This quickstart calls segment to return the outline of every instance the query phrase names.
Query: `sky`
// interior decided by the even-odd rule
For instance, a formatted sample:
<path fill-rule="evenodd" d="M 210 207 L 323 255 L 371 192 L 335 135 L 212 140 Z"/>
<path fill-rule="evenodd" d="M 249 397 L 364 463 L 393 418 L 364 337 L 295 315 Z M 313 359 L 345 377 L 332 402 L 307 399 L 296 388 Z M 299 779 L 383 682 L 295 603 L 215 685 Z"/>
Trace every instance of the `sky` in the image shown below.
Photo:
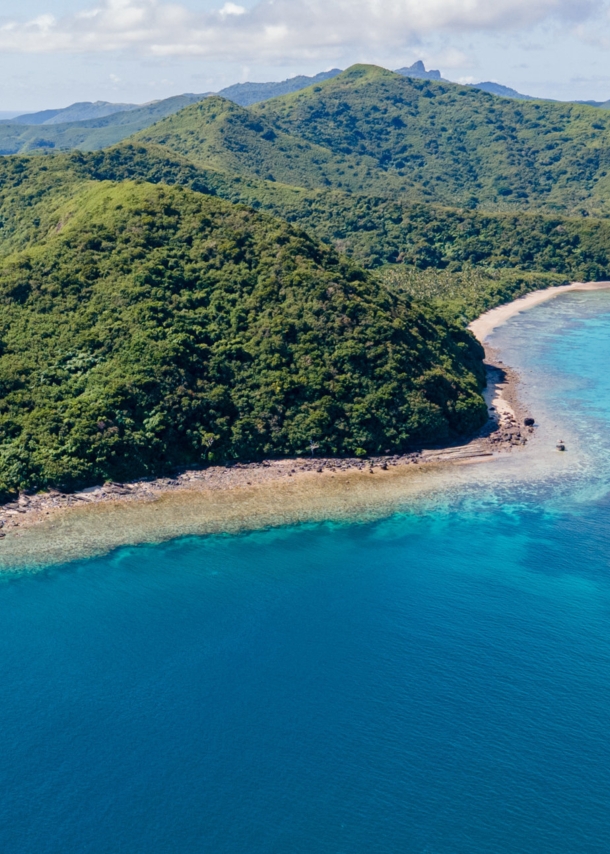
<path fill-rule="evenodd" d="M 495 81 L 535 96 L 562 99 L 610 100 L 610 0 L 233 0 L 19 0 L 0 0 L 0 111 L 28 111 L 66 106 L 76 101 L 104 101 L 140 103 L 185 92 L 212 92 L 236 82 L 274 80 L 367 62 L 394 69 L 422 59 L 428 67 L 439 68 L 445 78 L 459 82 Z"/>

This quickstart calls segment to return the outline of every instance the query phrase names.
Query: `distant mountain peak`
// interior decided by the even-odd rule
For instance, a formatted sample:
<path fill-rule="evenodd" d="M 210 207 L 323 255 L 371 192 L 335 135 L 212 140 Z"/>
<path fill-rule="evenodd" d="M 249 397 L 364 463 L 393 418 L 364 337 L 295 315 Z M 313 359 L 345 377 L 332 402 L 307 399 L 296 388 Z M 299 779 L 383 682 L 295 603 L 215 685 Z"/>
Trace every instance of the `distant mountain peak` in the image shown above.
<path fill-rule="evenodd" d="M 500 97 L 511 98 L 519 100 L 534 100 L 534 96 L 525 95 L 509 87 L 490 81 L 472 84 L 472 87 Z"/>
<path fill-rule="evenodd" d="M 408 67 L 397 69 L 395 73 L 405 76 L 414 78 L 436 80 L 441 81 L 443 79 L 439 70 L 426 70 L 424 63 L 420 59 Z"/>
<path fill-rule="evenodd" d="M 223 97 L 245 107 L 279 96 L 292 93 L 337 76 L 342 73 L 340 69 L 333 69 L 327 72 L 323 72 L 311 77 L 301 75 L 283 81 L 262 83 L 250 82 L 236 84 L 222 90 L 217 94 Z"/>
<path fill-rule="evenodd" d="M 51 125 L 102 118 L 116 113 L 130 111 L 137 108 L 137 104 L 113 103 L 99 100 L 94 102 L 77 102 L 65 108 L 45 110 L 21 115 L 9 119 L 12 123 L 23 125 Z"/>

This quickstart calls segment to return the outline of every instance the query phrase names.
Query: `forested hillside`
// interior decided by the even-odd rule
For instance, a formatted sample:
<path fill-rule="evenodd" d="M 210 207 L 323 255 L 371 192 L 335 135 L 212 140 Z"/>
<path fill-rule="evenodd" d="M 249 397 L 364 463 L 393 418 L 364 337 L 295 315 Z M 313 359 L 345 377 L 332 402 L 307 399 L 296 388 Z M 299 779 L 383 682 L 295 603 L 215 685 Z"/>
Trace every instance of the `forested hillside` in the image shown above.
<path fill-rule="evenodd" d="M 117 142 L 141 128 L 136 140 L 160 144 L 205 168 L 307 188 L 333 188 L 365 195 L 375 194 L 404 200 L 497 211 L 541 210 L 550 214 L 606 216 L 610 210 L 610 129 L 605 111 L 582 104 L 500 98 L 472 87 L 407 77 L 373 66 L 357 66 L 305 89 L 245 108 L 219 97 L 183 96 L 96 120 L 40 128 L 0 125 L 0 151 L 11 154 L 25 147 L 99 149 Z M 177 112 L 186 97 L 197 102 Z"/>
<path fill-rule="evenodd" d="M 406 200 L 493 211 L 541 210 L 551 214 L 606 216 L 610 208 L 610 129 L 602 111 L 580 104 L 538 101 L 524 102 L 500 98 L 471 87 L 405 77 L 374 66 L 356 66 L 337 76 L 305 89 L 244 109 L 215 97 L 186 109 L 137 134 L 137 141 L 159 143 L 201 165 L 250 177 L 261 177 L 310 188 L 336 188 L 351 192 L 383 195 Z"/>
<path fill-rule="evenodd" d="M 371 170 L 376 164 L 357 157 L 345 157 L 312 141 L 277 130 L 264 118 L 245 108 L 214 95 L 135 135 L 134 142 L 161 145 L 168 150 L 188 158 L 193 164 L 245 177 L 260 178 L 312 189 L 332 186 L 355 190 L 364 186 L 381 191 L 398 188 L 398 184 Z"/>
<path fill-rule="evenodd" d="M 0 272 L 0 493 L 57 485 L 70 489 L 97 481 L 170 471 L 176 466 L 307 453 L 312 441 L 326 454 L 354 454 L 402 450 L 418 442 L 443 439 L 475 429 L 487 416 L 479 390 L 483 380 L 479 345 L 459 326 L 386 290 L 376 279 L 282 221 L 186 190 L 125 182 L 122 186 L 104 182 L 88 188 L 65 205 L 53 235 L 39 246 L 6 258 Z"/>
<path fill-rule="evenodd" d="M 610 210 L 610 119 L 596 108 L 577 104 L 540 101 L 522 102 L 496 97 L 471 87 L 403 77 L 373 66 L 355 66 L 333 79 L 297 93 L 254 106 L 251 111 L 271 123 L 277 130 L 304 138 L 343 156 L 371 158 L 389 180 L 401 179 L 402 191 L 413 198 L 455 206 L 483 207 L 489 209 L 542 209 L 572 213 L 607 214 Z M 358 189 L 368 191 L 365 181 Z"/>
<path fill-rule="evenodd" d="M 550 216 L 535 213 L 513 214 L 459 210 L 333 190 L 308 190 L 199 167 L 159 145 L 125 144 L 99 152 L 69 154 L 43 158 L 37 157 L 7 158 L 0 160 L 0 253 L 7 253 L 40 241 L 58 226 L 59 208 L 89 181 L 119 181 L 139 179 L 152 183 L 176 184 L 204 193 L 267 211 L 297 225 L 367 268 L 375 269 L 387 264 L 401 264 L 420 270 L 434 269 L 454 272 L 473 267 L 543 273 L 575 279 L 602 279 L 610 276 L 610 221 L 594 218 Z"/>

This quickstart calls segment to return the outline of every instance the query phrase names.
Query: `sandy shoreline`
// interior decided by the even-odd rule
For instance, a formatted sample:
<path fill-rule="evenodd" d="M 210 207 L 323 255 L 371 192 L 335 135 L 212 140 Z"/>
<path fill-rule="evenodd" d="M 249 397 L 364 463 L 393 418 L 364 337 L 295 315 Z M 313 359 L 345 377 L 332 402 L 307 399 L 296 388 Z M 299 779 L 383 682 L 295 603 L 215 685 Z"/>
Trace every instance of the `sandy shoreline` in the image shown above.
<path fill-rule="evenodd" d="M 161 541 L 192 534 L 230 533 L 304 522 L 378 518 L 447 488 L 460 467 L 492 461 L 500 454 L 525 444 L 527 431 L 517 425 L 511 405 L 497 406 L 512 385 L 503 371 L 490 367 L 493 376 L 487 394 L 497 407 L 486 429 L 466 444 L 426 450 L 407 455 L 362 459 L 286 459 L 184 472 L 176 477 L 124 484 L 107 484 L 71 495 L 53 491 L 31 495 L 20 495 L 18 500 L 0 507 L 0 570 L 54 563 L 105 552 L 121 545 Z"/>
<path fill-rule="evenodd" d="M 55 490 L 34 494 L 21 494 L 18 499 L 0 507 L 0 569 L 27 564 L 60 562 L 83 555 L 101 553 L 119 545 L 161 541 L 183 535 L 233 532 L 300 522 L 347 519 L 385 515 L 396 508 L 439 489 L 456 467 L 491 461 L 500 454 L 523 446 L 534 429 L 523 427 L 525 413 L 520 407 L 516 393 L 516 377 L 509 369 L 494 363 L 494 353 L 488 348 L 488 382 L 485 394 L 491 416 L 486 426 L 468 442 L 396 455 L 361 459 L 307 458 L 275 460 L 185 471 L 173 477 L 136 481 L 128 484 L 108 483 L 68 495 Z"/>
<path fill-rule="evenodd" d="M 524 447 L 534 430 L 523 423 L 528 414 L 519 402 L 517 374 L 499 362 L 498 355 L 485 342 L 492 331 L 511 317 L 567 291 L 610 288 L 610 283 L 576 284 L 535 292 L 484 314 L 468 327 L 485 346 L 488 383 L 485 395 L 491 417 L 486 427 L 468 442 L 401 455 L 362 459 L 289 459 L 185 471 L 173 477 L 123 484 L 104 484 L 72 495 L 53 491 L 31 495 L 21 494 L 17 500 L 0 507 L 0 568 L 61 562 L 90 554 L 99 554 L 117 546 L 146 542 L 157 542 L 184 535 L 242 531 L 300 522 L 382 516 L 432 493 L 451 488 L 459 466 L 495 461 L 502 453 Z"/>
<path fill-rule="evenodd" d="M 467 327 L 483 345 L 495 329 L 517 314 L 571 291 L 590 291 L 610 289 L 610 281 L 606 282 L 574 283 L 568 285 L 556 286 L 532 292 L 511 302 L 490 310 L 482 315 L 474 321 Z"/>

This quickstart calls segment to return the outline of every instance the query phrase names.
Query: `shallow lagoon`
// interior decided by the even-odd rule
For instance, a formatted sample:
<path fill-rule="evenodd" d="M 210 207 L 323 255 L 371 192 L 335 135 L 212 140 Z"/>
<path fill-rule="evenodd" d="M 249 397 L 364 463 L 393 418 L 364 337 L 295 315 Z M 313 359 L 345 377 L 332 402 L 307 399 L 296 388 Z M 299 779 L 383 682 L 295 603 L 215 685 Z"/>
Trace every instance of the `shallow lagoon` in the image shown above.
<path fill-rule="evenodd" d="M 245 852 L 429 852 L 604 854 L 610 849 L 610 564 L 610 293 L 566 295 L 512 320 L 493 336 L 506 362 L 523 371 L 523 393 L 538 418 L 540 471 L 495 489 L 488 475 L 465 486 L 459 495 L 375 522 L 310 524 L 248 534 L 187 538 L 159 545 L 124 548 L 105 556 L 0 579 L 0 727 L 2 732 L 0 849 L 15 854 L 115 854 L 119 852 L 241 854 Z M 559 430 L 569 446 L 564 459 L 551 450 Z"/>

